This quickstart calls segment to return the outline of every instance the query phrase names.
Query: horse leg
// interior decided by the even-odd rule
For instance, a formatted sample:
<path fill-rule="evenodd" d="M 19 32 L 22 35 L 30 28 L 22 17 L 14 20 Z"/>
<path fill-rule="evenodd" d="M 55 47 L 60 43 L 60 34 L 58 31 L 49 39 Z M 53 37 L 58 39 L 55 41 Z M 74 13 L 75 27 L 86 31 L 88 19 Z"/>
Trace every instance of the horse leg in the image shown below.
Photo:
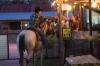
<path fill-rule="evenodd" d="M 23 62 L 24 58 L 23 55 L 23 51 L 22 50 L 19 52 L 20 56 L 19 62 L 20 66 L 23 66 Z"/>
<path fill-rule="evenodd" d="M 20 59 L 19 60 L 20 66 L 23 66 L 24 55 L 23 52 L 24 54 L 25 45 L 24 40 L 25 36 L 23 35 L 22 34 L 19 38 L 19 49 Z"/>
<path fill-rule="evenodd" d="M 37 56 L 37 50 L 35 49 L 33 49 L 33 60 L 32 58 L 33 62 L 33 66 L 36 66 Z"/>
<path fill-rule="evenodd" d="M 31 56 L 32 58 L 33 51 L 32 50 L 28 50 L 27 52 L 27 56 L 26 63 L 28 65 L 30 61 Z"/>
<path fill-rule="evenodd" d="M 45 58 L 48 58 L 48 48 L 45 48 L 46 55 Z"/>
<path fill-rule="evenodd" d="M 37 55 L 36 57 L 37 53 L 33 53 L 33 66 L 36 66 L 36 61 Z"/>
<path fill-rule="evenodd" d="M 39 66 L 43 66 L 43 61 L 44 49 L 42 47 L 41 54 L 41 60 L 40 58 L 41 62 L 41 65 Z"/>

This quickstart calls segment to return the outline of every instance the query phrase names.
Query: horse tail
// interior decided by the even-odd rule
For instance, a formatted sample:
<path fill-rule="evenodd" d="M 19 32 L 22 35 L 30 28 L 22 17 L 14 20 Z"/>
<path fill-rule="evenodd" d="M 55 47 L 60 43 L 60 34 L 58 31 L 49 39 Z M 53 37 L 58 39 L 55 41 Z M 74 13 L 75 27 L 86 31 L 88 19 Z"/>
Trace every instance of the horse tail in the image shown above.
<path fill-rule="evenodd" d="M 19 38 L 19 48 L 20 60 L 19 59 L 20 66 L 23 66 L 24 55 L 23 51 L 25 51 L 25 35 L 20 35 Z"/>
<path fill-rule="evenodd" d="M 23 50 L 24 52 L 25 48 L 25 35 L 20 35 L 19 38 L 19 50 Z"/>

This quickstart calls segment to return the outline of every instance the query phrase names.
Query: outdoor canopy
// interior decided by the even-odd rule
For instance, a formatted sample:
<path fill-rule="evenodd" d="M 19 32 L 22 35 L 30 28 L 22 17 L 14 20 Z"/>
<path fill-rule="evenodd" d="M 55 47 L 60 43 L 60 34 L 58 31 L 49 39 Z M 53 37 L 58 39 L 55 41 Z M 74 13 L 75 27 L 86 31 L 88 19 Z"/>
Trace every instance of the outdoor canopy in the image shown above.
<path fill-rule="evenodd" d="M 0 15 L 0 20 L 30 20 L 30 16 L 34 15 L 34 12 L 1 12 Z M 53 12 L 52 11 L 48 12 L 42 12 L 42 16 L 57 16 L 57 12 Z"/>

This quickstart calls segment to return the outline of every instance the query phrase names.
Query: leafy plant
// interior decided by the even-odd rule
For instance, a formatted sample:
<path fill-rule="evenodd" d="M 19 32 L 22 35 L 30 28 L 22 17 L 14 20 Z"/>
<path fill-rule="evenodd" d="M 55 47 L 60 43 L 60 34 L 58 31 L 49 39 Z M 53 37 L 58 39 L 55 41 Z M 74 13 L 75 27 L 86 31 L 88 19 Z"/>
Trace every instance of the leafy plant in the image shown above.
<path fill-rule="evenodd" d="M 48 40 L 49 44 L 57 44 L 58 39 L 57 39 L 56 35 L 52 34 L 48 36 Z"/>

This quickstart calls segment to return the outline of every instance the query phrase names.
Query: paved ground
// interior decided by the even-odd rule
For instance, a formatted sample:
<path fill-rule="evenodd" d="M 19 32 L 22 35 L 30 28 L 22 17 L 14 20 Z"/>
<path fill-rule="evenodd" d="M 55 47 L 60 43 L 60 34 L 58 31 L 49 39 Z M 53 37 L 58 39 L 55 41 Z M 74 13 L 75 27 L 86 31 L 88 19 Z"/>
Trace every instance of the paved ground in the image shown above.
<path fill-rule="evenodd" d="M 57 59 L 45 59 L 43 62 L 43 66 L 59 66 L 59 62 L 60 64 L 59 59 L 55 58 Z M 19 66 L 18 60 L 0 60 L 0 66 Z M 40 62 L 39 59 L 36 63 L 36 66 L 40 66 Z M 32 63 L 33 65 L 32 60 L 28 66 L 33 66 Z M 26 66 L 25 64 L 24 66 Z M 25 62 L 24 61 L 24 63 L 25 63 Z"/>
<path fill-rule="evenodd" d="M 18 60 L 0 60 L 0 66 L 19 66 Z"/>
<path fill-rule="evenodd" d="M 10 60 L 4 60 L 0 60 L 0 66 L 19 66 L 19 62 L 18 59 L 16 60 L 12 60 L 10 59 L 14 59 L 19 58 L 19 56 L 16 44 L 15 43 L 11 43 L 10 45 L 9 43 L 9 56 Z M 59 66 L 59 62 L 58 58 L 54 59 L 55 58 L 51 59 L 45 59 L 43 63 L 43 66 L 52 66 L 50 65 L 55 66 Z M 35 66 L 40 66 L 40 61 L 37 61 L 36 63 L 37 65 Z M 31 61 L 29 66 L 34 66 L 31 64 L 33 64 Z M 25 55 L 26 57 L 26 52 Z M 25 66 L 26 66 L 26 65 L 25 64 Z"/>

